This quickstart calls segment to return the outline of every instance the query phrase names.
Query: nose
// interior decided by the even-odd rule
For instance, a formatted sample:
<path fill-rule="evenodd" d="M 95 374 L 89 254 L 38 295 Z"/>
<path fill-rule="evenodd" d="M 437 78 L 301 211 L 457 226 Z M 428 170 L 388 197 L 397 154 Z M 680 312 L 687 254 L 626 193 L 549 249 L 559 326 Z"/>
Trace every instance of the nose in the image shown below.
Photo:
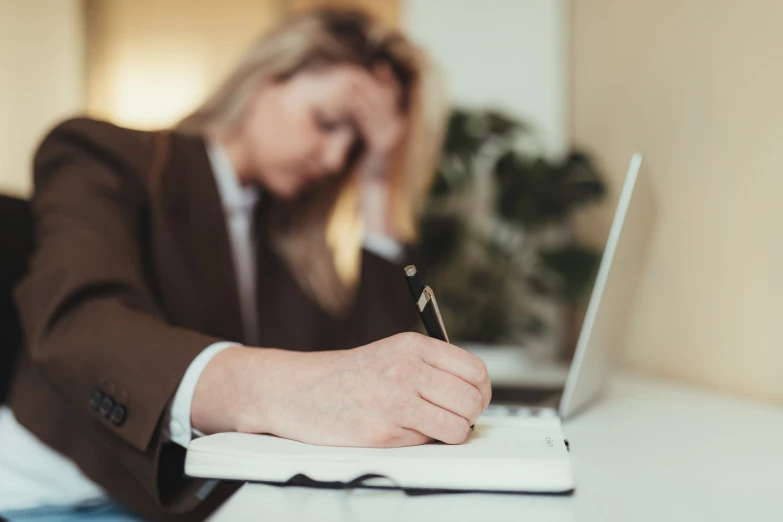
<path fill-rule="evenodd" d="M 351 137 L 347 135 L 336 135 L 328 140 L 323 149 L 321 161 L 321 167 L 328 173 L 335 173 L 340 171 L 343 167 L 352 142 Z"/>

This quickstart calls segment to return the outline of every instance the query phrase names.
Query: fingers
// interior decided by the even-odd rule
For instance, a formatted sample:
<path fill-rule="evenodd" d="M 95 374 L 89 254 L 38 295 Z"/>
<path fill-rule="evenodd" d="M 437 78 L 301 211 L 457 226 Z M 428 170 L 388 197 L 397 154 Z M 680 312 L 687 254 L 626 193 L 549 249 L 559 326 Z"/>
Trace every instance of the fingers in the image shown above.
<path fill-rule="evenodd" d="M 481 359 L 453 345 L 424 336 L 420 336 L 418 353 L 422 360 L 431 366 L 455 376 L 475 387 L 481 394 L 483 399 L 482 410 L 486 408 L 491 399 L 491 385 L 485 364 Z"/>
<path fill-rule="evenodd" d="M 352 102 L 356 104 L 368 105 L 378 107 L 384 103 L 385 97 L 376 81 L 370 78 L 360 78 L 362 77 L 356 79 L 355 83 L 352 86 Z"/>
<path fill-rule="evenodd" d="M 386 154 L 399 142 L 402 135 L 405 123 L 404 115 L 400 110 L 401 89 L 388 64 L 379 64 L 372 72 L 357 68 L 351 78 L 349 91 L 350 95 L 348 103 L 358 130 L 366 141 L 370 153 Z"/>
<path fill-rule="evenodd" d="M 419 397 L 407 411 L 406 417 L 403 421 L 403 426 L 416 431 L 433 439 L 450 444 L 460 444 L 466 440 L 470 432 L 470 424 L 465 418 L 434 405 Z"/>
<path fill-rule="evenodd" d="M 420 381 L 417 385 L 417 390 L 421 397 L 434 405 L 449 411 L 464 418 L 470 425 L 474 424 L 484 409 L 484 401 L 482 393 L 474 386 L 456 376 L 425 364 L 426 368 L 422 373 Z"/>
<path fill-rule="evenodd" d="M 371 126 L 377 122 L 381 122 L 390 118 L 397 113 L 393 96 L 393 93 L 383 91 L 375 80 L 369 78 L 364 81 L 359 81 L 353 86 L 351 105 L 356 112 L 356 117 L 360 125 Z"/>
<path fill-rule="evenodd" d="M 401 90 L 396 80 L 388 67 L 379 69 L 379 73 L 375 75 L 362 71 L 354 76 L 351 87 L 352 99 L 351 101 L 364 107 L 371 107 L 370 114 L 378 114 L 378 112 L 397 112 Z"/>
<path fill-rule="evenodd" d="M 361 89 L 357 89 L 354 94 L 352 101 L 352 106 L 355 112 L 357 123 L 361 127 L 366 131 L 375 124 L 378 119 L 377 116 L 382 106 L 382 101 L 375 93 L 367 92 Z"/>
<path fill-rule="evenodd" d="M 362 72 L 354 77 L 351 87 L 354 100 L 365 100 L 377 106 L 382 105 L 391 105 L 394 100 L 394 93 L 390 86 L 380 81 L 369 74 Z"/>
<path fill-rule="evenodd" d="M 370 442 L 371 447 L 401 447 L 421 445 L 433 442 L 432 438 L 413 429 L 407 428 L 398 428 L 387 434 L 382 435 L 379 440 Z"/>
<path fill-rule="evenodd" d="M 392 83 L 395 79 L 393 72 L 390 66 L 387 62 L 378 62 L 372 69 L 372 75 L 382 82 L 387 83 Z"/>
<path fill-rule="evenodd" d="M 395 75 L 388 63 L 384 62 L 373 67 L 373 75 L 382 86 L 384 86 L 391 91 L 392 99 L 395 103 L 399 103 L 402 96 L 402 87 L 398 79 Z"/>

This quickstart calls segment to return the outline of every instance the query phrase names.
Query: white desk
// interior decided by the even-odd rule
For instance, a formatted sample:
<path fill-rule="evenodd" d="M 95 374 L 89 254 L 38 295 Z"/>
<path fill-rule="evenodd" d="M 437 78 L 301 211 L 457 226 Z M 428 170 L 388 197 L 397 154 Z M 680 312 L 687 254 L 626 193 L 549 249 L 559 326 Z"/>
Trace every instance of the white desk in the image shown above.
<path fill-rule="evenodd" d="M 212 521 L 371 521 L 375 522 L 398 521 L 583 521 L 608 522 L 650 521 L 661 522 L 690 521 L 783 521 L 783 409 L 734 398 L 675 383 L 626 374 L 615 379 L 605 399 L 564 426 L 569 439 L 577 482 L 576 494 L 567 497 L 520 495 L 456 494 L 410 497 L 395 491 L 362 490 L 344 491 L 286 488 L 248 483 L 213 515 Z"/>

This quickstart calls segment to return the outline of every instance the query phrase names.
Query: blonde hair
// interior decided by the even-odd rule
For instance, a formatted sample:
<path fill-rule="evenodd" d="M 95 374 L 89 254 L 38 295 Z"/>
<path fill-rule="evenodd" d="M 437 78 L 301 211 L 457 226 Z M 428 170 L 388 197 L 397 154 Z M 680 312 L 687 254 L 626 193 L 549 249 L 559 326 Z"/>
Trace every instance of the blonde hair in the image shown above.
<path fill-rule="evenodd" d="M 229 131 L 238 125 L 254 93 L 261 85 L 284 80 L 306 69 L 346 63 L 357 64 L 369 69 L 382 61 L 389 65 L 402 86 L 404 109 L 407 115 L 408 131 L 386 166 L 390 189 L 389 200 L 392 234 L 403 241 L 414 241 L 416 234 L 416 220 L 439 159 L 446 113 L 445 98 L 440 76 L 425 54 L 398 32 L 384 26 L 363 11 L 338 9 L 319 9 L 292 17 L 254 44 L 222 85 L 197 109 L 178 124 L 176 130 L 184 133 L 204 135 Z M 359 207 L 359 188 L 355 161 L 349 161 L 346 173 L 329 180 L 293 202 L 276 202 L 270 210 L 268 223 L 271 245 L 287 265 L 300 287 L 326 311 L 335 315 L 345 312 L 352 303 L 361 270 L 361 252 L 364 230 Z"/>

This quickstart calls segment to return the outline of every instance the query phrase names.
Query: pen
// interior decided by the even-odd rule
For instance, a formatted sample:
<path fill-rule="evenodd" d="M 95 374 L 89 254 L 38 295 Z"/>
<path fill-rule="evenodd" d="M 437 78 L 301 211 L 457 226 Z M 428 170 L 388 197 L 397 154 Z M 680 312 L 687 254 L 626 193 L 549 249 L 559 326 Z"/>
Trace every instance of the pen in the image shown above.
<path fill-rule="evenodd" d="M 404 268 L 408 285 L 417 308 L 422 322 L 429 337 L 435 338 L 448 343 L 449 341 L 436 299 L 434 293 L 430 287 L 422 285 L 418 275 L 415 265 L 409 265 Z M 471 425 L 470 428 L 474 429 L 475 425 Z"/>
<path fill-rule="evenodd" d="M 404 268 L 408 285 L 415 303 L 419 312 L 420 318 L 424 326 L 428 336 L 445 342 L 449 342 L 448 336 L 432 289 L 428 286 L 424 286 L 419 279 L 416 267 L 413 265 L 409 265 Z"/>

